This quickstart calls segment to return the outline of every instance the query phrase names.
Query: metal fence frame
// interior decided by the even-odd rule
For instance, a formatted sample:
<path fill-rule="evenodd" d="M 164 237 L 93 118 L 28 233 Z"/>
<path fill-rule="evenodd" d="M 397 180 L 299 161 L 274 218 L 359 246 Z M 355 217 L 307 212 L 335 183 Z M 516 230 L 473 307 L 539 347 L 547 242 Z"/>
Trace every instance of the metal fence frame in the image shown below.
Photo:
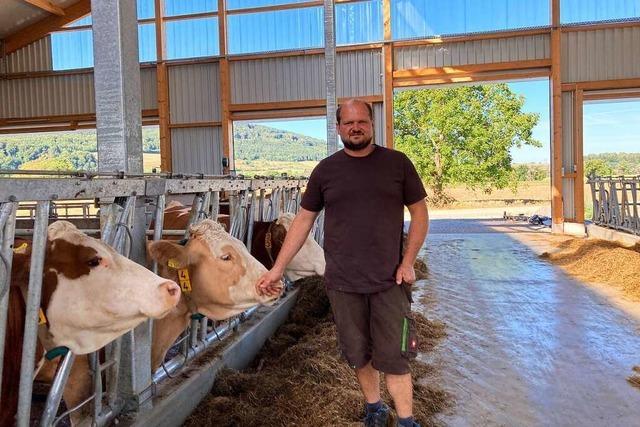
<path fill-rule="evenodd" d="M 604 177 L 590 176 L 587 182 L 590 184 L 593 204 L 593 211 L 592 222 L 598 225 L 623 231 L 640 236 L 640 217 L 639 212 L 640 196 L 639 192 L 640 186 L 640 176 L 632 177 Z"/>
<path fill-rule="evenodd" d="M 228 196 L 230 201 L 230 234 L 241 240 L 250 248 L 254 221 L 260 220 L 273 221 L 282 213 L 298 211 L 305 179 L 236 179 L 228 177 L 185 176 L 180 178 L 151 176 L 111 177 L 102 175 L 65 178 L 0 178 L 0 325 L 6 325 L 8 310 L 8 291 L 10 283 L 13 239 L 16 234 L 16 213 L 23 202 L 36 203 L 33 219 L 32 265 L 30 273 L 19 395 L 17 426 L 24 427 L 29 425 L 37 333 L 37 323 L 48 225 L 55 201 L 97 199 L 108 202 L 101 206 L 102 229 L 93 232 L 100 232 L 102 240 L 127 257 L 134 237 L 132 231 L 137 202 L 143 197 L 146 202 L 145 209 L 155 221 L 155 229 L 149 232 L 155 240 L 162 239 L 164 209 L 167 196 L 178 195 L 193 195 L 192 214 L 189 220 L 190 225 L 205 218 L 217 218 L 222 194 Z M 56 417 L 64 388 L 76 356 L 69 352 L 63 356 L 49 393 L 41 421 L 42 426 L 55 425 L 69 413 L 92 401 L 93 408 L 90 423 L 97 426 L 105 426 L 123 411 L 126 403 L 118 386 L 119 378 L 136 375 L 135 369 L 151 369 L 149 359 L 134 367 L 121 364 L 122 349 L 120 337 L 105 347 L 107 356 L 105 362 L 101 363 L 98 352 L 88 355 L 93 376 L 94 394 L 80 405 Z M 155 386 L 188 365 L 190 360 L 226 335 L 254 312 L 255 307 L 226 322 L 213 322 L 205 318 L 194 318 L 186 332 L 177 340 L 183 351 L 153 374 L 152 382 L 145 390 L 149 396 L 136 396 L 135 406 L 152 397 Z M 5 327 L 0 327 L 0 379 L 2 374 Z M 150 333 L 141 340 L 134 341 L 136 346 L 151 346 Z M 74 219 L 63 214 L 58 219 Z M 104 372 L 107 384 L 101 381 Z M 157 264 L 152 269 L 157 272 Z"/>

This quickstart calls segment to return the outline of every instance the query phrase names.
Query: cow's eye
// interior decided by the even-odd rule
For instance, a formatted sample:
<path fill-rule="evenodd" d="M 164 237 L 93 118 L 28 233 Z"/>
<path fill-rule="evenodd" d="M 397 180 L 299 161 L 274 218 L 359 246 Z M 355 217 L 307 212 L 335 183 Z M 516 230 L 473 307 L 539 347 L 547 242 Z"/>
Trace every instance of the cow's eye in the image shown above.
<path fill-rule="evenodd" d="M 97 256 L 88 261 L 87 264 L 91 267 L 96 267 L 101 264 L 100 263 L 102 259 L 101 257 Z"/>
<path fill-rule="evenodd" d="M 232 258 L 230 254 L 224 254 L 219 258 L 225 261 L 228 261 L 232 259 L 230 258 Z"/>

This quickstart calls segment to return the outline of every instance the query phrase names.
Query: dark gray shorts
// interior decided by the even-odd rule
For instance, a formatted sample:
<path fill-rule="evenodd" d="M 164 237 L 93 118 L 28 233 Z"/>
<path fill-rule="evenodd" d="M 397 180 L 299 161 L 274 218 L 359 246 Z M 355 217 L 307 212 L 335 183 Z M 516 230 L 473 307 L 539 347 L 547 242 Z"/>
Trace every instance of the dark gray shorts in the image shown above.
<path fill-rule="evenodd" d="M 410 297 L 402 285 L 393 287 L 384 291 L 368 294 L 351 293 L 327 289 L 327 293 L 330 301 L 337 329 L 339 345 L 343 355 L 353 368 L 361 368 L 371 361 L 374 368 L 385 373 L 399 375 L 409 373 L 409 360 L 401 350 L 404 317 L 410 314 Z"/>

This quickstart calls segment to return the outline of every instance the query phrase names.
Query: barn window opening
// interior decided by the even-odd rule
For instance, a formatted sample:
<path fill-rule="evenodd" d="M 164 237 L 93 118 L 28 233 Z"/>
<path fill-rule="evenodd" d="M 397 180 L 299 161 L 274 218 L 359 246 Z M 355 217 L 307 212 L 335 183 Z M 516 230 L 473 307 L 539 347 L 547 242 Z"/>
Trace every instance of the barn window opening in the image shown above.
<path fill-rule="evenodd" d="M 294 177 L 309 176 L 314 167 L 327 155 L 326 118 L 299 118 L 301 119 L 233 121 L 233 142 L 235 167 L 236 173 L 249 177 L 258 176 L 279 176 L 283 174 Z"/>

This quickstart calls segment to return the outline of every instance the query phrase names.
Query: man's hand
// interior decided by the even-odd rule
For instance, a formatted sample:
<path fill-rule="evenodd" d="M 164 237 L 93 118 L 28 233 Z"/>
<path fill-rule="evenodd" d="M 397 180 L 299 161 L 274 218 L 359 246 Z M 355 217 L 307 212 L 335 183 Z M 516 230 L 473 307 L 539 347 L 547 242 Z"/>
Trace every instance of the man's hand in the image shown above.
<path fill-rule="evenodd" d="M 283 288 L 282 280 L 283 278 L 283 274 L 280 270 L 272 269 L 261 276 L 258 280 L 255 286 L 257 294 L 261 296 L 268 296 L 270 297 L 278 295 L 282 292 Z"/>
<path fill-rule="evenodd" d="M 399 286 L 404 282 L 413 285 L 416 280 L 415 271 L 413 265 L 400 264 L 397 269 L 396 274 L 396 282 Z"/>

